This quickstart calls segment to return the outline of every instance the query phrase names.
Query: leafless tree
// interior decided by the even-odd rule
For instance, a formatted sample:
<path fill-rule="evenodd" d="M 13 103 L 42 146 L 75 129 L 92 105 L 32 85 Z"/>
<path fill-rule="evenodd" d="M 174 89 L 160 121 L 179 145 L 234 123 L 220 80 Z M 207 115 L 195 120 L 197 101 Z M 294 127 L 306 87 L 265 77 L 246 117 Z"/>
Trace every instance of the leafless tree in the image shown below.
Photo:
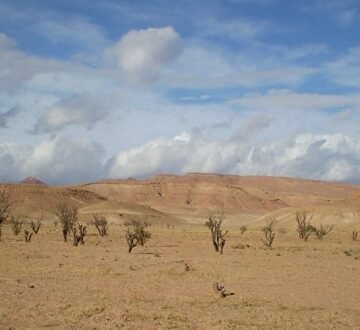
<path fill-rule="evenodd" d="M 11 215 L 11 209 L 13 205 L 13 203 L 11 200 L 9 190 L 5 188 L 2 188 L 0 191 L 0 241 L 1 239 L 1 228 L 2 224 L 6 222 L 9 218 Z"/>
<path fill-rule="evenodd" d="M 261 239 L 262 242 L 266 247 L 271 248 L 272 245 L 275 238 L 275 234 L 273 231 L 273 227 L 275 223 L 275 221 L 274 219 L 270 221 L 262 228 L 262 230 L 265 236 L 264 239 Z"/>
<path fill-rule="evenodd" d="M 133 220 L 131 228 L 127 228 L 126 239 L 128 246 L 128 251 L 130 254 L 132 250 L 135 246 L 139 245 L 144 246 L 147 240 L 151 238 L 151 233 L 145 229 L 149 226 L 148 225 L 147 223 L 141 223 Z"/>
<path fill-rule="evenodd" d="M 97 215 L 98 214 L 93 214 L 94 224 L 99 233 L 100 236 L 103 237 L 107 235 L 108 226 L 108 222 L 105 216 Z"/>
<path fill-rule="evenodd" d="M 68 205 L 64 203 L 60 203 L 56 208 L 56 215 L 58 218 L 62 226 L 62 230 L 63 238 L 66 243 L 67 240 L 67 236 L 71 231 L 77 220 L 78 209 L 76 207 Z"/>
<path fill-rule="evenodd" d="M 215 251 L 220 253 L 223 254 L 223 251 L 226 240 L 225 238 L 229 231 L 223 232 L 221 228 L 223 221 L 225 217 L 223 212 L 219 212 L 215 213 L 214 211 L 210 211 L 209 214 L 208 219 L 209 220 L 205 222 L 205 224 L 209 229 L 211 233 L 213 246 L 214 246 Z"/>
<path fill-rule="evenodd" d="M 303 212 L 297 212 L 296 215 L 296 221 L 298 226 L 297 229 L 298 234 L 300 239 L 303 239 L 304 241 L 308 241 L 307 240 L 311 234 L 315 232 L 315 228 L 311 225 L 311 221 L 313 217 L 313 213 L 308 213 L 305 211 L 301 211 Z"/>

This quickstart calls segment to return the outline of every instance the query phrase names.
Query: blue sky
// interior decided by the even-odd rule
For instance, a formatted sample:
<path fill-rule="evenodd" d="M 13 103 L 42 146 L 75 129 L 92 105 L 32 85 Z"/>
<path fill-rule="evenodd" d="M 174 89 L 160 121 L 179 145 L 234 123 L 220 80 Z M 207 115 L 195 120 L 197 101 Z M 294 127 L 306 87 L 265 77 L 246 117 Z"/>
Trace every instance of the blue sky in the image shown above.
<path fill-rule="evenodd" d="M 100 1 L 0 0 L 0 181 L 15 182 L 31 174 L 53 184 L 90 181 L 106 178 L 145 177 L 160 173 L 213 172 L 246 175 L 275 175 L 360 183 L 360 3 L 356 0 L 322 0 L 296 1 L 274 0 L 123 1 L 107 0 Z"/>

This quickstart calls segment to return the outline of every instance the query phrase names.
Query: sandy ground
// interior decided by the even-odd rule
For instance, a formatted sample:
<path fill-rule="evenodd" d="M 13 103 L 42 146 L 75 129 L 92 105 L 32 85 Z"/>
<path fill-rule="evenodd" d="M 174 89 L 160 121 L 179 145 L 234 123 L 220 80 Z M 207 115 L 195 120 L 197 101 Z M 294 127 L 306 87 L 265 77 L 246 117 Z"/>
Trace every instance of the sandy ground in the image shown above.
<path fill-rule="evenodd" d="M 42 228 L 30 243 L 24 243 L 22 234 L 14 236 L 8 227 L 3 226 L 0 260 L 0 329 L 116 329 L 286 329 L 360 329 L 360 241 L 352 241 L 348 227 L 336 228 L 321 241 L 311 238 L 307 243 L 298 239 L 293 229 L 277 234 L 271 250 L 264 248 L 260 240 L 262 234 L 259 228 L 248 229 L 242 236 L 238 227 L 230 228 L 231 236 L 225 246 L 224 255 L 216 254 L 212 247 L 208 230 L 205 226 L 191 226 L 171 228 L 150 226 L 153 237 L 145 247 L 137 247 L 129 255 L 124 237 L 124 227 L 114 225 L 110 227 L 108 237 L 102 238 L 97 235 L 95 228 L 91 227 L 84 246 L 75 247 L 62 241 L 60 229 L 50 225 Z M 221 299 L 213 290 L 214 281 L 221 281 L 232 295 Z"/>

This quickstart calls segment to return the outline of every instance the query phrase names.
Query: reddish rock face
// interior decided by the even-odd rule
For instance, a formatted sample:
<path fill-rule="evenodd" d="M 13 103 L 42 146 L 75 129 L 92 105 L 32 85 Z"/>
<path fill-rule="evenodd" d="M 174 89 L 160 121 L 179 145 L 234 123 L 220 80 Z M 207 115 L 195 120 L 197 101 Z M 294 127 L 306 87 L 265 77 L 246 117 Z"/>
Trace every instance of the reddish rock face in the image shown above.
<path fill-rule="evenodd" d="M 42 181 L 35 177 L 31 177 L 31 176 L 24 179 L 24 180 L 19 183 L 25 184 L 29 184 L 42 185 L 46 185 L 46 183 L 42 182 Z"/>

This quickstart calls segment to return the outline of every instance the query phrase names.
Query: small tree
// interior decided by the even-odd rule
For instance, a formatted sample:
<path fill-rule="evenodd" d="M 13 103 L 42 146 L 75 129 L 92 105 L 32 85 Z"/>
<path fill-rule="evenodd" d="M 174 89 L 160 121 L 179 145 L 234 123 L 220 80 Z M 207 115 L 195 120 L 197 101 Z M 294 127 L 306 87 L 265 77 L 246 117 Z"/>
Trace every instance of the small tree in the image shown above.
<path fill-rule="evenodd" d="M 303 239 L 304 241 L 308 241 L 307 240 L 311 234 L 315 232 L 315 228 L 311 225 L 311 221 L 313 217 L 312 213 L 309 214 L 305 211 L 301 212 L 297 212 L 296 215 L 296 221 L 298 226 L 297 229 L 298 234 L 300 239 Z"/>
<path fill-rule="evenodd" d="M 151 233 L 145 229 L 149 226 L 148 225 L 147 223 L 142 223 L 135 221 L 133 221 L 131 227 L 127 228 L 127 232 L 125 237 L 128 245 L 128 251 L 130 254 L 132 250 L 135 246 L 139 245 L 144 246 L 147 240 L 151 238 Z"/>
<path fill-rule="evenodd" d="M 0 241 L 1 239 L 1 233 L 2 235 L 1 228 L 2 224 L 6 222 L 9 218 L 11 215 L 11 208 L 13 204 L 12 200 L 11 202 L 10 194 L 8 190 L 9 189 L 2 188 L 0 191 Z"/>
<path fill-rule="evenodd" d="M 217 212 L 217 214 L 210 210 L 209 214 L 208 219 L 209 220 L 205 222 L 205 224 L 209 229 L 211 233 L 213 246 L 214 246 L 215 251 L 220 253 L 223 254 L 223 249 L 226 241 L 225 238 L 229 231 L 223 232 L 221 228 L 222 224 L 222 223 L 225 217 L 223 212 Z"/>
<path fill-rule="evenodd" d="M 42 225 L 42 223 L 40 219 L 36 221 L 36 222 L 32 220 L 30 222 L 30 226 L 33 232 L 36 234 L 38 233 Z"/>
<path fill-rule="evenodd" d="M 273 231 L 273 227 L 275 223 L 275 220 L 272 220 L 266 224 L 262 229 L 263 232 L 265 236 L 264 239 L 261 239 L 262 242 L 266 247 L 271 248 L 273 242 L 275 237 L 275 233 Z"/>
<path fill-rule="evenodd" d="M 316 236 L 320 241 L 326 235 L 333 229 L 333 226 L 323 226 L 321 223 L 320 228 L 315 228 L 314 227 Z"/>
<path fill-rule="evenodd" d="M 62 231 L 64 242 L 68 241 L 67 240 L 67 236 L 71 231 L 73 227 L 77 221 L 77 216 L 78 210 L 76 207 L 67 205 L 68 204 L 60 203 L 56 208 L 56 215 L 58 218 L 62 226 Z"/>
<path fill-rule="evenodd" d="M 11 216 L 11 221 L 10 219 L 11 227 L 11 228 L 15 236 L 16 236 L 21 232 L 22 224 L 23 226 L 23 221 L 18 219 L 13 216 Z"/>
<path fill-rule="evenodd" d="M 93 214 L 94 224 L 99 233 L 100 236 L 103 237 L 107 235 L 108 226 L 108 222 L 105 216 L 101 216 L 96 214 Z"/>

